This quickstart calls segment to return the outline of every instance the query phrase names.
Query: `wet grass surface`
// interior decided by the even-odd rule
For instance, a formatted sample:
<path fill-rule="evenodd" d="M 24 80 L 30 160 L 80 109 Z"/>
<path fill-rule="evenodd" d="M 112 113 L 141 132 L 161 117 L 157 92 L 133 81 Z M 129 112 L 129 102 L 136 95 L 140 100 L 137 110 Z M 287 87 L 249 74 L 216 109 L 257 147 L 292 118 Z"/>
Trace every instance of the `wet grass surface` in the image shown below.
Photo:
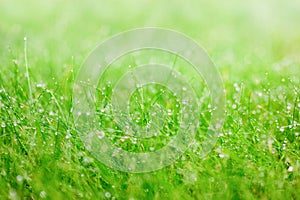
<path fill-rule="evenodd" d="M 300 51 L 300 5 L 296 1 L 287 3 L 276 1 L 229 2 L 217 3 L 192 1 L 188 3 L 143 0 L 138 2 L 132 1 L 119 2 L 115 1 L 90 2 L 82 3 L 78 1 L 52 2 L 48 1 L 23 3 L 11 1 L 2 1 L 0 8 L 0 168 L 0 199 L 80 199 L 208 199 L 299 199 L 300 183 Z M 80 67 L 87 55 L 97 44 L 110 36 L 125 30 L 147 26 L 158 26 L 177 30 L 191 37 L 206 48 L 222 76 L 226 93 L 226 116 L 222 131 L 213 150 L 205 157 L 198 156 L 200 146 L 193 146 L 179 159 L 171 165 L 158 171 L 142 174 L 135 174 L 119 172 L 107 167 L 95 159 L 85 147 L 77 134 L 72 115 L 72 100 L 73 84 Z M 142 150 L 140 142 L 136 144 L 130 139 L 118 140 L 118 134 L 112 134 L 117 146 L 133 151 Z M 158 149 L 172 134 L 172 127 L 157 141 L 146 142 L 142 145 L 147 151 L 156 144 Z M 205 127 L 209 122 L 209 106 L 207 101 L 201 108 L 202 114 L 199 121 Z M 132 101 L 133 110 L 140 111 L 138 94 Z M 130 65 L 134 66 L 134 57 L 119 63 L 126 68 Z M 178 62 L 177 70 L 181 70 L 182 63 Z M 100 99 L 111 94 L 104 92 Z M 158 55 L 150 52 L 153 57 Z M 148 60 L 149 54 L 144 56 Z"/>

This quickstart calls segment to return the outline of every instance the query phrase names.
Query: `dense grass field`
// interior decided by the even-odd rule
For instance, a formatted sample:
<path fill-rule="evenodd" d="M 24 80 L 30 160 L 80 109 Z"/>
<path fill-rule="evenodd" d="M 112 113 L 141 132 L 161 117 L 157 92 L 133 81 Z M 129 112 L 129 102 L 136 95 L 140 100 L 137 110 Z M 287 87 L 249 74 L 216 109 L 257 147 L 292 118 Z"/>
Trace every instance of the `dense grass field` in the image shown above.
<path fill-rule="evenodd" d="M 0 199 L 300 199 L 300 5 L 299 1 L 259 0 L 249 1 L 182 1 L 135 0 L 117 1 L 39 1 L 12 1 L 0 0 Z M 192 146 L 174 163 L 160 170 L 141 174 L 120 172 L 106 166 L 93 157 L 78 136 L 72 113 L 72 101 L 73 85 L 81 65 L 95 46 L 111 36 L 126 30 L 148 26 L 167 28 L 182 32 L 192 38 L 204 47 L 216 65 L 223 80 L 226 96 L 226 110 L 223 128 L 212 151 L 204 157 L 198 155 L 200 147 Z M 200 123 L 207 127 L 210 109 L 208 103 L 201 106 Z M 146 149 L 157 142 L 157 148 L 173 135 L 170 128 L 167 136 L 144 144 Z M 116 144 L 125 149 L 137 150 L 130 139 L 123 142 L 116 140 Z M 123 60 L 124 68 L 134 63 L 134 59 Z M 135 98 L 134 108 L 138 109 L 139 98 Z M 109 96 L 108 92 L 99 95 L 99 99 Z M 146 56 L 159 56 L 151 51 Z M 177 63 L 178 70 L 183 69 Z"/>

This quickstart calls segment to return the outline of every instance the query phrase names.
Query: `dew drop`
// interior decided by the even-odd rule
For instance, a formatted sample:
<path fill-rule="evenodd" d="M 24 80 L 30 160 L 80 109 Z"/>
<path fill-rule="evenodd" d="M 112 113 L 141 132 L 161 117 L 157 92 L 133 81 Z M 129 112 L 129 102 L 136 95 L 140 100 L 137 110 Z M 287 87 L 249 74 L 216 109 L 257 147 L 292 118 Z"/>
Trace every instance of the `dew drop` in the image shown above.
<path fill-rule="evenodd" d="M 223 154 L 219 154 L 220 159 L 221 158 L 224 158 L 226 156 Z"/>
<path fill-rule="evenodd" d="M 111 193 L 110 192 L 106 192 L 105 195 L 106 198 L 110 198 L 111 197 Z"/>
<path fill-rule="evenodd" d="M 97 134 L 98 139 L 103 139 L 105 137 L 105 133 L 102 131 L 98 131 Z"/>
<path fill-rule="evenodd" d="M 260 92 L 258 92 L 258 96 L 261 97 L 262 95 L 262 93 Z"/>
<path fill-rule="evenodd" d="M 40 83 L 36 84 L 37 89 L 38 88 L 42 88 L 43 90 L 46 86 L 46 85 L 42 83 Z"/>
<path fill-rule="evenodd" d="M 291 172 L 293 171 L 293 166 L 289 166 L 288 170 L 286 171 Z"/>
<path fill-rule="evenodd" d="M 68 133 L 65 138 L 68 139 L 69 139 L 73 136 L 69 133 Z"/>
<path fill-rule="evenodd" d="M 23 180 L 23 176 L 19 175 L 16 177 L 16 178 L 18 182 L 22 182 Z"/>
<path fill-rule="evenodd" d="M 150 147 L 149 149 L 150 151 L 154 151 L 156 149 L 154 147 Z"/>
<path fill-rule="evenodd" d="M 41 199 L 42 198 L 46 198 L 47 194 L 45 191 L 41 191 L 40 194 Z"/>

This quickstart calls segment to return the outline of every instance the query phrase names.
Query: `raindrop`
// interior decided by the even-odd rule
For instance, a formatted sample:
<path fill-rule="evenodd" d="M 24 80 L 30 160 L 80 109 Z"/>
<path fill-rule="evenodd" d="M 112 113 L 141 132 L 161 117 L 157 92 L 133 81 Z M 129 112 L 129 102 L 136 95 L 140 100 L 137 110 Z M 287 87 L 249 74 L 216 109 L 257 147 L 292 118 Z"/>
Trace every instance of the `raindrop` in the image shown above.
<path fill-rule="evenodd" d="M 284 132 L 284 127 L 280 127 L 280 132 Z"/>
<path fill-rule="evenodd" d="M 16 191 L 15 190 L 11 190 L 13 191 L 10 191 L 9 196 L 10 199 L 19 199 L 19 198 Z"/>
<path fill-rule="evenodd" d="M 260 92 L 258 92 L 258 96 L 261 97 L 262 95 L 262 93 Z"/>
<path fill-rule="evenodd" d="M 87 156 L 83 158 L 83 162 L 86 164 L 93 163 L 94 161 L 94 159 L 90 157 Z"/>
<path fill-rule="evenodd" d="M 69 133 L 68 133 L 65 138 L 68 139 L 69 139 L 73 136 Z"/>
<path fill-rule="evenodd" d="M 41 191 L 40 194 L 41 199 L 42 198 L 46 198 L 47 194 L 45 191 Z"/>
<path fill-rule="evenodd" d="M 288 170 L 286 171 L 291 172 L 293 171 L 293 166 L 289 166 Z"/>
<path fill-rule="evenodd" d="M 221 158 L 224 158 L 226 156 L 223 154 L 219 154 L 220 159 Z"/>
<path fill-rule="evenodd" d="M 154 147 L 150 147 L 149 149 L 150 151 L 154 151 L 156 149 Z"/>
<path fill-rule="evenodd" d="M 46 86 L 46 85 L 42 83 L 39 83 L 35 85 L 37 86 L 35 87 L 39 88 L 43 88 L 43 90 Z"/>
<path fill-rule="evenodd" d="M 2 128 L 5 128 L 6 126 L 5 122 L 2 122 L 1 125 Z"/>
<path fill-rule="evenodd" d="M 99 131 L 97 132 L 98 138 L 99 139 L 101 139 L 105 137 L 105 133 L 103 131 Z"/>
<path fill-rule="evenodd" d="M 140 84 L 136 84 L 136 88 L 141 88 L 143 86 Z"/>
<path fill-rule="evenodd" d="M 106 198 L 110 198 L 111 197 L 111 193 L 110 192 L 106 192 L 105 195 Z"/>
<path fill-rule="evenodd" d="M 22 182 L 23 180 L 23 176 L 19 175 L 16 177 L 16 178 L 18 182 Z"/>

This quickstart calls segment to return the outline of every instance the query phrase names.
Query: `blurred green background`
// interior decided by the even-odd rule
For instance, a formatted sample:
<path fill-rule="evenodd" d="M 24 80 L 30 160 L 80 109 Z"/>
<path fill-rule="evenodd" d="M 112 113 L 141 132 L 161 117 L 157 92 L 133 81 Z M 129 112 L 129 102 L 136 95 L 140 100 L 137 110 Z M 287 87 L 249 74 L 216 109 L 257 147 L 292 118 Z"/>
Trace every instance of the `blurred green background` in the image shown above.
<path fill-rule="evenodd" d="M 256 1 L 240 1 L 236 0 L 222 1 L 169 1 L 145 0 L 135 1 L 131 0 L 121 1 L 55 1 L 1 1 L 0 12 L 1 21 L 0 22 L 1 50 L 2 58 L 5 54 L 6 50 L 9 46 L 13 49 L 23 44 L 23 37 L 27 36 L 29 40 L 30 55 L 37 54 L 34 59 L 39 59 L 50 62 L 56 65 L 61 65 L 73 56 L 76 63 L 80 63 L 97 44 L 110 36 L 129 29 L 153 26 L 173 29 L 186 34 L 197 41 L 206 48 L 219 66 L 236 64 L 234 68 L 243 67 L 250 62 L 249 57 L 256 56 L 259 61 L 268 63 L 268 62 L 282 59 L 284 56 L 293 55 L 299 53 L 300 21 L 299 13 L 300 9 L 299 1 L 282 1 L 276 0 Z"/>

